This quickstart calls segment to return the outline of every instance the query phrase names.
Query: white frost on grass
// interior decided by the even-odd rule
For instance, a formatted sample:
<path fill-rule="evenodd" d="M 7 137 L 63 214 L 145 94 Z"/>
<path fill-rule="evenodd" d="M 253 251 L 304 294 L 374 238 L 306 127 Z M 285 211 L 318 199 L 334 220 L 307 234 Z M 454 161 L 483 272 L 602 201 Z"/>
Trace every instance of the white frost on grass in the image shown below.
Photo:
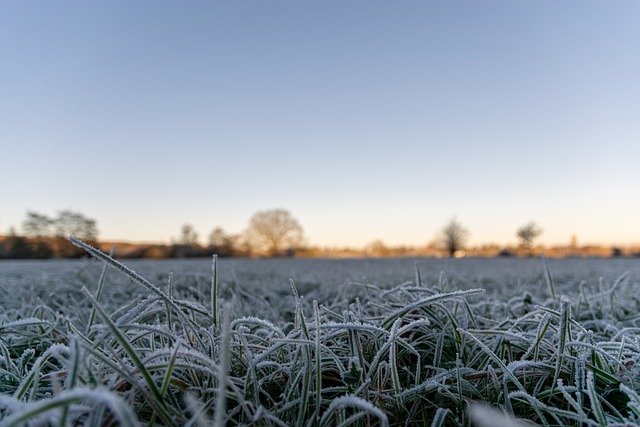
<path fill-rule="evenodd" d="M 535 423 L 595 425 L 638 422 L 640 400 L 637 396 L 640 337 L 638 281 L 634 270 L 627 277 L 599 280 L 604 261 L 571 260 L 566 263 L 588 262 L 590 275 L 597 265 L 601 272 L 591 280 L 575 269 L 553 276 L 553 288 L 545 286 L 544 267 L 531 260 L 459 260 L 470 269 L 463 275 L 451 269 L 439 275 L 440 261 L 422 260 L 435 266 L 417 271 L 413 260 L 364 261 L 375 273 L 370 280 L 362 277 L 362 261 L 282 260 L 222 260 L 212 279 L 217 285 L 213 302 L 211 262 L 191 261 L 127 261 L 139 272 L 82 243 L 104 265 L 86 264 L 79 273 L 30 276 L 16 264 L 1 264 L 0 278 L 0 423 L 30 407 L 30 421 L 57 423 L 76 420 L 86 413 L 90 400 L 67 401 L 70 392 L 100 389 L 121 400 L 142 424 L 182 425 L 199 421 L 238 424 L 311 425 L 339 423 L 466 425 L 477 420 L 462 402 L 474 400 Z M 87 420 L 97 425 L 114 421 L 112 409 L 104 404 Z M 293 274 L 298 285 L 287 287 L 287 275 L 295 265 L 309 271 Z M 126 274 L 105 277 L 107 264 Z M 533 274 L 512 266 L 536 263 Z M 50 270 L 73 262 L 41 264 Z M 615 389 L 628 399 L 610 398 Z M 364 281 L 373 283 L 360 286 L 344 284 Z M 202 263 L 204 272 L 191 271 Z M 552 288 L 558 298 L 549 298 Z"/>

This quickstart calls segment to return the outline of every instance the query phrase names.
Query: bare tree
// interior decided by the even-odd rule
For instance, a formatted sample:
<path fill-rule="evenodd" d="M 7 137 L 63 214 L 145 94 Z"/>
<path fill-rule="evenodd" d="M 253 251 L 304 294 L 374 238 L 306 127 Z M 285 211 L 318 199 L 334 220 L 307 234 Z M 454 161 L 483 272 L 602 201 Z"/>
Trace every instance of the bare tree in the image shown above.
<path fill-rule="evenodd" d="M 86 217 L 80 213 L 67 210 L 59 211 L 54 223 L 57 237 L 67 237 L 72 236 L 89 241 L 97 239 L 98 232 L 96 222 L 96 220 Z"/>
<path fill-rule="evenodd" d="M 28 211 L 25 219 L 22 224 L 23 233 L 30 238 L 31 256 L 35 258 L 49 258 L 54 254 L 49 239 L 52 235 L 52 229 L 55 221 L 47 216 L 33 211 Z"/>
<path fill-rule="evenodd" d="M 532 247 L 534 240 L 541 235 L 543 231 L 535 222 L 532 221 L 522 226 L 517 230 L 516 234 L 520 241 L 522 246 L 528 249 Z"/>
<path fill-rule="evenodd" d="M 198 235 L 192 225 L 188 224 L 184 224 L 181 229 L 180 244 L 187 246 L 195 246 L 197 243 Z"/>
<path fill-rule="evenodd" d="M 227 234 L 222 227 L 215 227 L 209 235 L 209 249 L 220 256 L 228 256 L 233 254 L 234 250 L 235 240 L 236 240 L 235 236 Z"/>
<path fill-rule="evenodd" d="M 469 234 L 468 230 L 459 223 L 455 217 L 453 217 L 442 230 L 442 240 L 444 248 L 445 248 L 450 256 L 454 256 L 455 253 L 463 249 L 466 243 Z"/>
<path fill-rule="evenodd" d="M 271 256 L 277 256 L 293 252 L 303 244 L 303 230 L 298 222 L 287 210 L 281 209 L 274 209 L 272 210 L 260 211 L 253 215 L 245 234 L 248 242 L 253 250 L 257 250 L 259 253 Z"/>
<path fill-rule="evenodd" d="M 209 245 L 213 247 L 217 247 L 224 246 L 227 242 L 228 238 L 227 234 L 222 227 L 215 227 L 209 235 Z"/>
<path fill-rule="evenodd" d="M 25 235 L 31 237 L 39 237 L 50 236 L 52 233 L 52 227 L 54 223 L 54 220 L 45 215 L 33 211 L 29 211 L 26 213 L 26 217 L 22 224 L 22 228 Z"/>

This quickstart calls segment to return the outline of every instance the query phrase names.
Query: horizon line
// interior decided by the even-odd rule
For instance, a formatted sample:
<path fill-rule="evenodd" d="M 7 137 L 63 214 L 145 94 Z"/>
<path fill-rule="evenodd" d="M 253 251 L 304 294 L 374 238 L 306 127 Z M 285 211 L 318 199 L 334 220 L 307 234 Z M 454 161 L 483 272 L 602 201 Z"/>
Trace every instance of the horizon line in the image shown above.
<path fill-rule="evenodd" d="M 395 244 L 389 243 L 379 238 L 374 238 L 364 244 L 323 244 L 310 242 L 299 246 L 303 248 L 341 250 L 364 250 L 371 245 L 381 242 L 387 249 L 402 248 L 435 248 L 440 247 L 435 239 L 421 243 L 399 243 Z M 640 247 L 640 241 L 623 243 L 617 242 L 601 242 L 587 241 L 574 245 L 569 241 L 563 242 L 540 243 L 532 245 L 530 249 L 551 248 L 611 248 L 615 247 L 630 248 Z M 133 240 L 117 238 L 97 238 L 96 242 L 103 244 L 146 245 L 157 245 L 168 246 L 181 244 L 175 239 L 170 239 L 167 241 L 155 240 Z M 515 242 L 484 241 L 482 242 L 465 245 L 465 249 L 478 249 L 490 247 L 498 247 L 506 249 L 513 249 L 522 248 L 523 246 Z M 213 245 L 196 241 L 197 246 L 205 248 Z M 46 238 L 61 237 L 67 240 L 72 236 L 41 236 Z M 4 233 L 0 233 L 0 239 L 11 237 L 11 234 Z M 17 232 L 16 236 L 34 238 L 34 236 L 28 236 Z"/>

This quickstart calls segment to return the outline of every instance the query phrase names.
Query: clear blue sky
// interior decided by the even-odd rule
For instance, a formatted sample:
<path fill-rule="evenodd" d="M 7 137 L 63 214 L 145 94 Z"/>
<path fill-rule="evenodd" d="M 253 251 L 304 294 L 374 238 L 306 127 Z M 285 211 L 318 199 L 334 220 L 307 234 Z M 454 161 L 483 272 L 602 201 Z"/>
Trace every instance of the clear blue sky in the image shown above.
<path fill-rule="evenodd" d="M 361 245 L 379 237 L 390 243 L 420 244 L 432 240 L 445 222 L 454 215 L 471 231 L 471 243 L 515 241 L 514 229 L 532 219 L 544 227 L 543 243 L 567 242 L 574 233 L 580 242 L 640 243 L 640 2 L 634 1 L 215 1 L 68 1 L 34 2 L 8 0 L 0 3 L 0 232 L 20 224 L 27 208 L 52 215 L 69 207 L 97 219 L 103 239 L 162 241 L 178 235 L 181 223 L 191 222 L 203 237 L 217 224 L 234 233 L 242 230 L 255 210 L 287 207 L 301 223 L 311 244 Z"/>

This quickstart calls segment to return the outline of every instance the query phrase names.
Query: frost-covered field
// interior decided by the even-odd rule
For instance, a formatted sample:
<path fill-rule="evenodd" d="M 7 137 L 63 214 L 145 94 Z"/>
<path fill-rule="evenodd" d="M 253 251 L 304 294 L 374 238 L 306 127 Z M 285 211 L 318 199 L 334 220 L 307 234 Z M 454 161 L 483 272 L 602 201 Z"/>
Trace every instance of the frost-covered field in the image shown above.
<path fill-rule="evenodd" d="M 48 425 L 226 424 L 293 425 L 352 425 L 468 425 L 469 420 L 494 426 L 501 420 L 483 403 L 523 422 L 578 425 L 633 424 L 640 415 L 640 374 L 636 366 L 640 361 L 640 259 L 593 260 L 548 260 L 548 270 L 541 259 L 381 260 L 219 260 L 215 281 L 210 260 L 127 261 L 128 270 L 98 253 L 95 261 L 0 261 L 0 424 L 5 425 Z"/>

